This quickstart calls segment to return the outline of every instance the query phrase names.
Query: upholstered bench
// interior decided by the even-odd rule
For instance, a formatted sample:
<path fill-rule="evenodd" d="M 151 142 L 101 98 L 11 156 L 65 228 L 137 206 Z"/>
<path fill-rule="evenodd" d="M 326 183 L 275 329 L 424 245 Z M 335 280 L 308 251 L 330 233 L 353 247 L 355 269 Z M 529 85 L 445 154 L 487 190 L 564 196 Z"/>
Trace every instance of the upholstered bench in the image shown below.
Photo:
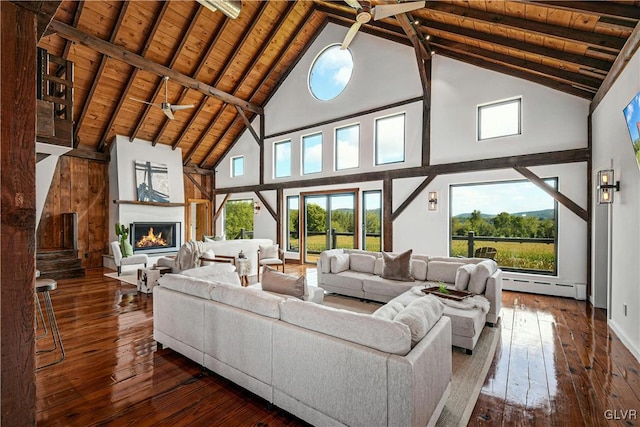
<path fill-rule="evenodd" d="M 452 333 L 452 345 L 458 347 L 465 349 L 467 354 L 471 354 L 485 325 L 487 316 L 486 312 L 478 307 L 468 308 L 456 308 L 445 304 L 443 314 L 451 319 Z M 422 286 L 416 286 L 391 300 L 398 301 L 406 306 L 414 300 L 425 295 L 421 292 Z"/>

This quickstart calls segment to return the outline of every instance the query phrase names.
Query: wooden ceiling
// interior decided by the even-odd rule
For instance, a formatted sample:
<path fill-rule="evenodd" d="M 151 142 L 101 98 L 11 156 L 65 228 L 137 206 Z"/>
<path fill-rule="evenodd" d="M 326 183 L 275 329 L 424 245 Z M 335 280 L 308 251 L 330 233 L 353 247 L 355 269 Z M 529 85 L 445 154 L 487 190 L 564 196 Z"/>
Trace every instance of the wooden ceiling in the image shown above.
<path fill-rule="evenodd" d="M 139 138 L 182 149 L 184 165 L 207 169 L 214 167 L 245 129 L 245 121 L 257 115 L 328 21 L 349 27 L 355 20 L 355 10 L 342 1 L 244 1 L 238 19 L 230 19 L 219 12 L 213 12 L 194 1 L 77 1 L 63 0 L 55 13 L 54 20 L 39 45 L 55 55 L 66 58 L 75 63 L 74 103 L 75 148 L 105 152 L 116 134 Z M 361 31 L 411 46 L 417 40 L 427 51 L 532 81 L 583 98 L 592 99 L 640 19 L 640 1 L 426 1 L 426 7 L 401 17 L 404 22 L 393 17 L 363 25 Z M 195 108 L 176 112 L 174 120 L 168 120 L 161 110 L 129 99 L 136 98 L 157 103 L 164 101 L 163 75 L 171 71 L 167 97 L 171 104 L 195 104 Z M 101 54 L 95 38 L 108 42 Z M 79 34 L 76 42 L 67 34 L 75 28 Z"/>

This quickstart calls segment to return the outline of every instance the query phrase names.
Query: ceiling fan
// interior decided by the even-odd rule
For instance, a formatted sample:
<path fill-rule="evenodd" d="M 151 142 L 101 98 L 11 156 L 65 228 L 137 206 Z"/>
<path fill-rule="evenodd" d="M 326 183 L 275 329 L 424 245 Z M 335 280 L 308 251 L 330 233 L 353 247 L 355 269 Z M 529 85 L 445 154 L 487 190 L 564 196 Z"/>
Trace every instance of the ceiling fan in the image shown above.
<path fill-rule="evenodd" d="M 165 98 L 164 102 L 160 103 L 153 103 L 132 97 L 129 99 L 139 102 L 153 106 L 161 109 L 167 117 L 171 120 L 175 119 L 174 118 L 173 112 L 187 109 L 194 108 L 195 104 L 179 105 L 171 105 L 168 101 L 168 85 L 169 77 L 164 75 L 163 79 L 165 83 Z"/>
<path fill-rule="evenodd" d="M 361 25 L 368 23 L 371 19 L 378 20 L 391 16 L 419 9 L 425 7 L 425 1 L 414 1 L 395 4 L 383 4 L 372 7 L 370 1 L 366 0 L 344 0 L 346 3 L 357 11 L 356 17 L 356 21 L 350 28 L 341 46 L 342 50 L 346 49 L 349 45 L 359 29 Z"/>

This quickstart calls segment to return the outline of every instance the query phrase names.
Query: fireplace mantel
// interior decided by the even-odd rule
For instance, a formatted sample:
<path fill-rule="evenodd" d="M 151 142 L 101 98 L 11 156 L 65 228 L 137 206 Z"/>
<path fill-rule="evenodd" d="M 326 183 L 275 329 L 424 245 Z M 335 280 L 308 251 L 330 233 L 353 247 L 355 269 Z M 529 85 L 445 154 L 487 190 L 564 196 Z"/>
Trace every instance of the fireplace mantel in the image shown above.
<path fill-rule="evenodd" d="M 182 207 L 186 206 L 186 203 L 182 203 L 160 202 L 141 201 L 125 200 L 113 200 L 113 204 L 126 204 L 141 205 L 167 207 Z"/>

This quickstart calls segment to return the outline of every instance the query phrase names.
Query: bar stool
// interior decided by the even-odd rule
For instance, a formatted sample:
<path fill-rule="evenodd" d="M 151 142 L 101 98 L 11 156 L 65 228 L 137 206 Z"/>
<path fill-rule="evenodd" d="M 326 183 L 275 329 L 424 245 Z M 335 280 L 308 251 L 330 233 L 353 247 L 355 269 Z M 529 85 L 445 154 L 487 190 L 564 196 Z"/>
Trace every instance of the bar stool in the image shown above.
<path fill-rule="evenodd" d="M 37 340 L 45 337 L 48 333 L 45 321 L 40 303 L 39 294 L 42 294 L 45 310 L 47 314 L 48 321 L 53 343 L 53 347 L 36 351 L 36 353 L 48 353 L 55 352 L 59 347 L 62 355 L 54 361 L 45 365 L 36 368 L 36 371 L 59 363 L 63 361 L 65 357 L 65 353 L 50 296 L 50 291 L 57 289 L 57 281 L 50 279 L 37 279 L 35 286 L 35 304 L 41 318 L 44 330 L 43 334 L 36 336 Z M 37 317 L 36 319 L 36 328 L 37 326 Z"/>

